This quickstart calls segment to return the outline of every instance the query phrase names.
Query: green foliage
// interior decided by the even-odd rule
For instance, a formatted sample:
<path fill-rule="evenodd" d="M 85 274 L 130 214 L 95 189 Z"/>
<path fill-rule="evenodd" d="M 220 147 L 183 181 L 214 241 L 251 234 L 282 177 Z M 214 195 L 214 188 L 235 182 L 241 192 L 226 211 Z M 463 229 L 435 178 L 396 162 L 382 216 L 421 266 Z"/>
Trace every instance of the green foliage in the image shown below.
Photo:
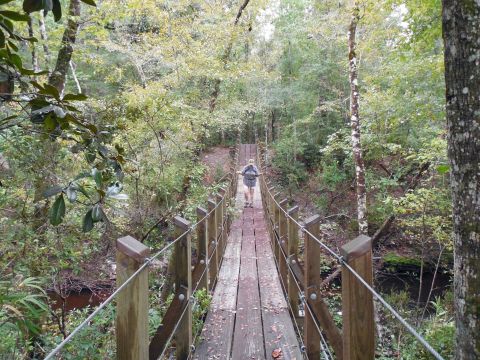
<path fill-rule="evenodd" d="M 20 349 L 28 349 L 31 345 L 30 341 L 32 336 L 38 336 L 41 329 L 41 322 L 48 310 L 45 300 L 45 293 L 41 287 L 41 283 L 38 279 L 31 277 L 23 279 L 20 275 L 14 279 L 2 279 L 0 282 L 0 335 L 2 339 L 0 346 L 0 354 L 13 354 Z"/>
<path fill-rule="evenodd" d="M 75 360 L 86 359 L 98 359 L 115 358 L 116 350 L 116 346 L 114 333 L 115 327 L 115 306 L 110 304 L 105 307 L 100 315 L 96 317 L 71 340 L 62 350 L 60 354 L 63 359 Z M 73 310 L 69 313 L 66 331 L 69 333 L 79 325 L 88 315 L 91 311 L 91 308 L 87 307 L 86 308 Z M 52 324 L 42 338 L 45 345 L 44 349 L 49 352 L 59 343 L 63 340 L 62 335 L 54 332 L 56 325 Z"/>
<path fill-rule="evenodd" d="M 281 173 L 281 182 L 285 185 L 292 188 L 298 188 L 299 185 L 307 179 L 307 174 L 305 166 L 298 158 L 303 154 L 303 144 L 298 142 L 297 139 L 291 138 L 285 138 L 275 144 L 275 156 L 273 159 L 273 165 L 275 169 Z"/>
<path fill-rule="evenodd" d="M 451 208 L 451 201 L 449 192 L 445 189 L 439 188 L 422 188 L 408 192 L 401 198 L 392 201 L 396 213 L 400 218 L 400 222 L 406 234 L 417 239 L 422 242 L 433 240 L 442 246 L 450 250 L 454 249 L 451 235 L 452 231 Z"/>
<path fill-rule="evenodd" d="M 195 292 L 193 296 L 194 296 L 196 302 L 193 308 L 193 328 L 192 330 L 193 334 L 199 334 L 203 326 L 204 319 L 210 305 L 212 297 L 204 288 Z"/>

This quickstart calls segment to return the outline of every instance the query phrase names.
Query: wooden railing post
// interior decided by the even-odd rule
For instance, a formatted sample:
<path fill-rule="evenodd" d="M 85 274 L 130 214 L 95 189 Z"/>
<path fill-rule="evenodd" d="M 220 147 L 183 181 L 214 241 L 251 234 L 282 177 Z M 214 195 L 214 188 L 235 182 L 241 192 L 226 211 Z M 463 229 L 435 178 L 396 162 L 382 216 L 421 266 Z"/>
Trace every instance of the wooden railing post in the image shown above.
<path fill-rule="evenodd" d="M 210 286 L 212 289 L 215 283 L 218 272 L 219 262 L 218 249 L 216 241 L 217 241 L 217 227 L 216 218 L 217 220 L 216 212 L 217 210 L 215 209 L 216 205 L 215 201 L 212 199 L 208 199 L 208 211 L 210 214 L 208 218 L 207 226 L 208 232 L 208 243 L 212 245 L 212 254 L 213 256 L 212 261 L 209 265 L 210 277 Z"/>
<path fill-rule="evenodd" d="M 317 287 L 320 283 L 320 250 L 318 245 L 313 238 L 305 231 L 304 236 L 305 249 L 304 254 L 305 260 L 304 269 L 305 273 L 304 278 L 305 313 L 304 322 L 304 343 L 306 347 L 307 357 L 312 359 L 319 358 L 320 350 L 320 335 L 317 330 L 315 324 L 315 319 L 307 308 L 308 299 L 311 297 L 319 296 Z M 319 225 L 320 215 L 314 215 L 306 220 L 305 225 L 305 229 L 315 236 L 319 236 Z"/>
<path fill-rule="evenodd" d="M 344 359 L 348 360 L 365 359 L 374 359 L 375 347 L 374 307 L 372 293 L 344 266 L 342 266 L 342 306 L 343 328 L 343 347 Z M 372 285 L 373 276 L 372 263 L 372 247 L 371 238 L 365 235 L 361 235 L 356 238 L 341 248 L 341 254 L 346 262 L 370 285 Z"/>
<path fill-rule="evenodd" d="M 117 356 L 117 360 L 141 360 L 148 359 L 149 338 L 148 333 L 148 269 L 145 269 L 120 292 L 117 297 L 116 330 Z M 130 236 L 117 239 L 116 245 L 117 249 L 116 256 L 117 287 L 121 285 L 134 273 L 138 270 L 150 253 L 149 248 L 144 245 Z"/>
<path fill-rule="evenodd" d="M 294 221 L 291 218 L 298 221 L 298 213 L 299 207 L 295 206 L 287 211 L 290 216 L 287 223 L 288 232 L 287 247 L 287 252 L 288 260 L 290 264 L 297 260 L 298 250 L 298 228 Z M 288 271 L 288 296 L 292 311 L 296 319 L 299 315 L 298 308 L 298 288 L 295 282 L 294 275 L 292 271 Z"/>
<path fill-rule="evenodd" d="M 216 218 L 217 224 L 217 239 L 218 243 L 219 259 L 219 265 L 220 265 L 223 255 L 223 249 L 224 245 L 223 236 L 223 198 L 221 194 L 217 193 L 216 195 L 215 193 L 215 198 L 218 205 L 216 213 L 217 219 Z"/>
<path fill-rule="evenodd" d="M 279 208 L 277 204 L 277 198 L 278 198 L 280 194 L 279 192 L 275 192 L 272 198 L 271 199 L 272 213 L 271 211 L 272 221 L 272 239 L 273 253 L 277 262 L 278 262 L 278 243 L 276 237 L 277 234 L 278 236 L 278 231 L 279 221 L 278 223 L 279 215 L 278 217 L 279 212 Z"/>
<path fill-rule="evenodd" d="M 176 215 L 174 219 L 175 231 L 175 238 L 182 236 L 182 239 L 175 244 L 175 277 L 176 293 L 180 300 L 184 302 L 187 309 L 183 316 L 179 321 L 179 325 L 176 331 L 176 358 L 182 360 L 187 359 L 193 342 L 192 329 L 192 306 L 190 299 L 192 292 L 191 252 L 191 232 L 184 234 L 190 227 L 190 222 Z M 184 308 L 182 305 L 182 313 Z"/>
<path fill-rule="evenodd" d="M 200 266 L 200 271 L 202 274 L 204 270 L 205 271 L 204 275 L 199 279 L 199 283 L 198 288 L 203 289 L 209 290 L 209 266 L 208 231 L 208 220 L 205 218 L 207 214 L 207 210 L 201 207 L 197 207 L 196 211 L 198 224 L 196 229 L 197 231 L 197 243 L 198 259 Z"/>
<path fill-rule="evenodd" d="M 285 214 L 286 208 L 288 201 L 287 199 L 284 199 L 279 202 L 279 232 L 278 230 L 279 238 L 279 245 L 277 249 L 278 253 L 277 255 L 279 267 L 279 273 L 281 277 L 283 284 L 287 287 L 287 274 L 288 272 L 287 263 L 283 253 L 287 254 L 287 240 L 288 236 L 287 227 L 287 218 Z M 288 290 L 285 288 L 285 292 Z"/>
<path fill-rule="evenodd" d="M 222 211 L 221 216 L 221 227 L 220 227 L 222 243 L 222 259 L 227 243 L 227 221 L 226 223 L 227 215 L 227 190 L 224 188 L 220 188 L 219 191 L 221 195 L 221 200 L 222 202 L 221 207 Z"/>

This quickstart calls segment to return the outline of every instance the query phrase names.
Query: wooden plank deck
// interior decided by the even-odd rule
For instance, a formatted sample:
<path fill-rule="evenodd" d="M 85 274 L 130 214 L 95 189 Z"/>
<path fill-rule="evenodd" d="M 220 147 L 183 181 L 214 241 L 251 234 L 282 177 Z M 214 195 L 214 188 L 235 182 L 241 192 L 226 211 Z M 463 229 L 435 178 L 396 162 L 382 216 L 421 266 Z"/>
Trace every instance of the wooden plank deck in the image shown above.
<path fill-rule="evenodd" d="M 201 336 L 202 340 L 194 354 L 193 359 L 272 359 L 273 350 L 280 350 L 280 359 L 299 360 L 303 358 L 294 328 L 282 290 L 269 240 L 258 183 L 255 191 L 254 208 L 243 208 L 243 184 L 239 175 L 236 202 L 237 217 L 232 224 L 224 259 L 219 274 L 218 282 L 213 295 L 212 302 Z M 256 145 L 246 144 L 240 148 L 240 167 L 243 167 L 248 159 L 255 158 Z"/>

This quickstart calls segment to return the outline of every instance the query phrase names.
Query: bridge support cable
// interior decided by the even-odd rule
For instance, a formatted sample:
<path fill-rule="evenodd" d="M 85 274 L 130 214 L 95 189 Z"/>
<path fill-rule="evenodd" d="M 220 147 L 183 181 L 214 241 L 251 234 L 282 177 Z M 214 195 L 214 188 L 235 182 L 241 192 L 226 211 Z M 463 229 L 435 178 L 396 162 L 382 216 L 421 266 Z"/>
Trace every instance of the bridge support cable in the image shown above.
<path fill-rule="evenodd" d="M 300 295 L 300 300 L 306 311 L 307 309 L 312 319 L 320 338 L 320 342 L 322 349 L 322 354 L 325 359 L 334 359 L 334 358 L 329 348 L 329 346 L 322 332 L 320 325 L 319 325 L 315 315 L 312 310 L 305 298 L 304 292 L 301 286 L 294 275 L 292 278 Z M 291 259 L 288 258 L 282 246 L 280 237 L 275 230 L 274 232 L 274 236 L 280 249 L 280 253 L 282 256 L 290 272 L 295 272 L 291 266 Z M 290 310 L 294 318 L 294 322 L 297 328 L 297 331 L 299 331 L 299 327 L 295 315 L 299 315 L 294 313 L 289 300 L 288 302 Z M 301 343 L 304 350 L 304 355 L 308 358 L 308 350 L 305 345 L 302 337 L 300 337 Z M 280 276 L 280 278 L 285 295 L 288 289 Z M 277 268 L 279 267 L 279 263 L 275 257 L 274 257 Z"/>
<path fill-rule="evenodd" d="M 267 204 L 272 201 L 271 209 L 272 209 L 281 213 L 290 221 L 298 226 L 302 233 L 306 234 L 337 261 L 341 265 L 353 275 L 365 288 L 369 292 L 401 323 L 410 334 L 414 336 L 427 351 L 437 360 L 445 360 L 442 356 L 426 341 L 424 337 L 420 334 L 369 284 L 365 280 L 348 262 L 344 257 L 337 253 L 310 231 L 301 223 L 291 216 L 288 212 L 276 198 L 276 194 L 272 194 L 271 188 L 266 185 L 264 175 L 261 175 L 262 186 L 261 187 L 262 191 L 267 193 L 269 195 L 264 197 Z M 269 218 L 273 225 L 271 228 L 273 233 L 276 233 L 275 227 L 275 223 L 271 218 L 271 211 L 269 211 Z M 295 272 L 289 264 L 289 271 L 293 273 Z M 259 164 L 262 164 L 261 157 L 259 156 Z M 296 280 L 294 275 L 292 278 Z M 283 252 L 282 255 L 286 256 Z M 287 258 L 287 263 L 289 263 Z"/>
<path fill-rule="evenodd" d="M 199 218 L 195 224 L 191 225 L 186 221 L 186 225 L 181 230 L 177 230 L 176 238 L 158 251 L 152 256 L 148 257 L 148 251 L 144 251 L 141 255 L 132 253 L 132 248 L 128 246 L 124 247 L 127 256 L 137 257 L 138 268 L 120 284 L 108 298 L 95 308 L 95 310 L 46 356 L 44 360 L 49 360 L 54 359 L 67 344 L 79 333 L 108 305 L 116 298 L 140 276 L 142 276 L 144 272 L 153 261 L 164 254 L 173 247 L 178 247 L 183 240 L 190 237 L 193 230 L 199 226 L 203 225 L 213 217 L 217 217 L 220 212 L 221 228 L 219 232 L 222 239 L 226 236 L 225 232 L 228 230 L 229 220 L 227 216 L 227 202 L 236 192 L 236 176 L 233 175 L 238 161 L 238 150 L 234 157 L 234 165 L 228 184 L 228 189 L 223 189 L 222 194 L 217 197 L 218 201 L 205 213 L 203 217 Z M 193 296 L 191 291 L 188 297 L 182 294 L 187 301 L 179 318 L 175 324 L 174 329 L 168 337 L 168 344 L 175 334 L 179 327 L 187 311 L 191 314 L 191 309 Z M 208 271 L 208 265 L 212 260 L 214 255 L 218 255 L 219 250 L 223 250 L 218 247 L 219 238 L 215 237 L 213 250 L 210 255 L 205 261 L 205 267 L 196 284 L 194 291 L 196 291 L 200 285 L 200 281 Z M 185 273 L 187 277 L 191 279 L 191 249 L 189 254 L 186 252 L 187 257 L 185 267 Z M 191 350 L 192 340 L 189 336 L 188 343 L 188 350 Z M 191 281 L 186 286 L 192 290 Z M 132 238 L 130 238 L 147 249 L 144 245 Z M 117 249 L 118 247 L 118 242 L 127 238 L 117 239 Z M 191 332 L 191 321 L 188 324 Z M 166 345 L 162 352 L 165 353 Z M 179 283 L 180 288 L 183 285 Z M 217 211 L 221 208 L 222 211 Z"/>

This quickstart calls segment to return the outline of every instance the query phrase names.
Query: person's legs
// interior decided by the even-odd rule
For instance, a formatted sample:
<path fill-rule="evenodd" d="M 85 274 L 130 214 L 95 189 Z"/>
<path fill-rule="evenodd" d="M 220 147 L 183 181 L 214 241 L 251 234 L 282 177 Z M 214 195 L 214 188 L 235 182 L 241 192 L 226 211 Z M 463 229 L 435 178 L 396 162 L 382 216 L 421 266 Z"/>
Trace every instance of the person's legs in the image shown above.
<path fill-rule="evenodd" d="M 245 202 L 245 206 L 247 206 L 249 202 L 249 188 L 246 186 L 244 186 L 244 194 Z"/>
<path fill-rule="evenodd" d="M 249 190 L 250 194 L 250 204 L 252 208 L 253 206 L 253 201 L 255 188 L 253 187 L 252 186 Z"/>

